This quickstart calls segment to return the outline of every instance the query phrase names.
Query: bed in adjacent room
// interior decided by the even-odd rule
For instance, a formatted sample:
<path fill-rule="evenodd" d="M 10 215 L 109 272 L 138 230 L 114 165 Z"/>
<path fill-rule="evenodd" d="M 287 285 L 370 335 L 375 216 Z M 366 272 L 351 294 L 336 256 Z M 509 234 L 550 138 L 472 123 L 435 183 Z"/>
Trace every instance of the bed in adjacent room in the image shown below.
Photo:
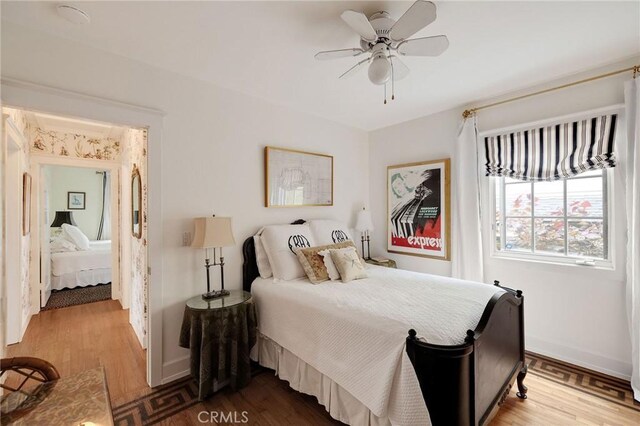
<path fill-rule="evenodd" d="M 305 247 L 335 243 L 329 236 L 336 235 L 335 230 L 326 229 L 327 238 L 319 237 L 317 225 L 314 230 L 285 225 L 273 235 L 250 238 L 244 244 L 244 289 L 253 293 L 259 315 L 258 340 L 251 357 L 264 366 L 272 369 L 298 391 L 316 396 L 334 418 L 346 423 L 379 425 L 394 424 L 414 425 L 435 424 L 482 424 L 490 419 L 518 376 L 519 396 L 526 397 L 522 320 L 522 294 L 503 287 L 369 265 L 359 279 L 343 281 L 326 279 L 314 285 L 312 277 L 300 277 L 289 253 L 300 254 L 301 248 L 292 246 L 291 241 L 309 240 Z M 263 272 L 268 260 L 272 277 Z"/>
<path fill-rule="evenodd" d="M 68 233 L 63 229 L 63 234 L 53 239 L 50 246 L 51 250 L 51 290 L 58 290 L 92 286 L 110 283 L 112 278 L 112 256 L 110 240 L 92 241 L 82 239 L 78 241 L 69 235 L 78 236 L 72 233 Z"/>

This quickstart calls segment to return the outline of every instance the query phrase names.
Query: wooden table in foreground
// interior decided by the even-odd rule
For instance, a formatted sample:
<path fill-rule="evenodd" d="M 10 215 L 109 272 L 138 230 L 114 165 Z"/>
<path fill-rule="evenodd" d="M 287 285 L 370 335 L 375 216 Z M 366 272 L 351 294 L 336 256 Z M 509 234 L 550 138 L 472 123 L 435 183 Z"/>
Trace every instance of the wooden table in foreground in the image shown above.
<path fill-rule="evenodd" d="M 3 409 L 2 424 L 27 425 L 47 424 L 52 425 L 80 425 L 84 424 L 113 425 L 113 421 L 109 396 L 104 370 L 100 367 L 93 369 L 87 370 L 72 376 L 61 378 L 55 381 L 43 384 L 33 400 L 25 403 L 20 400 L 21 396 L 20 392 L 14 392 L 6 396 L 2 403 Z M 12 405 L 21 405 L 29 405 L 30 409 L 26 410 L 19 409 L 9 413 L 4 413 L 4 410 Z"/>

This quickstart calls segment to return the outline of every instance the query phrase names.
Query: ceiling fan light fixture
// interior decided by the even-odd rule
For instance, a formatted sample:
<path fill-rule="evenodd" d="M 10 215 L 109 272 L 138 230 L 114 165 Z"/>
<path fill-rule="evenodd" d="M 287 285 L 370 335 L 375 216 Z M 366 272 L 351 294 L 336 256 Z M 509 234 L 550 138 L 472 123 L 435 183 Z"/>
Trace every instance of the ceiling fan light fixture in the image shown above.
<path fill-rule="evenodd" d="M 371 63 L 368 70 L 368 74 L 370 81 L 374 84 L 379 85 L 383 85 L 388 82 L 391 76 L 391 65 L 388 59 L 384 56 L 376 56 Z"/>

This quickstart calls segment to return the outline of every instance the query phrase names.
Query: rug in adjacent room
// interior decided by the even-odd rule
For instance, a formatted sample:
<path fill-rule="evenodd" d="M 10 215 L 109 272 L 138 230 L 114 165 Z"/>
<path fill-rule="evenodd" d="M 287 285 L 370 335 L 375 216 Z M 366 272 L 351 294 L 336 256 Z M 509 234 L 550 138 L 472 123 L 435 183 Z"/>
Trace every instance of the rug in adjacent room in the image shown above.
<path fill-rule="evenodd" d="M 56 290 L 52 291 L 51 295 L 45 307 L 41 308 L 42 311 L 55 309 L 77 305 L 101 301 L 111 299 L 111 283 L 106 284 L 100 284 L 93 286 L 83 287 L 71 289 Z"/>

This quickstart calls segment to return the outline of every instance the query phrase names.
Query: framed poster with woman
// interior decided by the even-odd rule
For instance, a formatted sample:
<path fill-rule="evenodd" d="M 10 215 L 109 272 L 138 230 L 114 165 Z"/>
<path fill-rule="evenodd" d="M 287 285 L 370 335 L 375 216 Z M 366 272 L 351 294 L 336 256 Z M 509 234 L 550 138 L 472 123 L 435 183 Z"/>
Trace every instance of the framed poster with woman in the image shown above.
<path fill-rule="evenodd" d="M 450 171 L 450 159 L 439 160 L 388 166 L 387 171 L 387 204 L 388 214 L 387 218 L 388 252 L 427 257 L 444 260 L 450 260 L 451 246 Z"/>

